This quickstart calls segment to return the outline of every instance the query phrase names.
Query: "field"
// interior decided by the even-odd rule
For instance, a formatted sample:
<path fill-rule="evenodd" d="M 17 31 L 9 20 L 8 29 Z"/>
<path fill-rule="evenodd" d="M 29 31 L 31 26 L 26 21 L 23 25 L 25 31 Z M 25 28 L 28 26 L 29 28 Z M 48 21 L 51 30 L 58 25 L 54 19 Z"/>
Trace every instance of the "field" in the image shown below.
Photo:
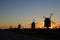
<path fill-rule="evenodd" d="M 58 29 L 52 29 L 54 30 L 50 29 L 39 29 L 41 30 L 37 29 L 11 29 L 9 30 L 0 30 L 0 40 L 56 40 L 60 39 L 60 30 Z"/>

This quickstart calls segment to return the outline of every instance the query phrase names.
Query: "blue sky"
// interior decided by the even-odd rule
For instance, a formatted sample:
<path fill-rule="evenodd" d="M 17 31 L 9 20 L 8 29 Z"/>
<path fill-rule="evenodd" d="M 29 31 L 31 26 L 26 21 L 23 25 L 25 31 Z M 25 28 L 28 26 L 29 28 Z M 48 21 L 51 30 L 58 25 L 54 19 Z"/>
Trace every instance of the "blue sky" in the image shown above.
<path fill-rule="evenodd" d="M 43 16 L 49 17 L 51 12 L 52 14 L 53 12 L 52 20 L 56 22 L 57 24 L 60 23 L 60 0 L 0 0 L 0 27 L 4 25 L 5 26 L 10 25 L 8 26 L 12 25 L 13 27 L 13 25 L 17 26 L 17 23 L 21 23 L 26 25 L 28 25 L 33 21 L 33 17 L 37 23 L 38 21 L 39 23 L 44 21 L 43 18 Z M 25 23 L 26 23 L 27 24 L 25 24 Z"/>

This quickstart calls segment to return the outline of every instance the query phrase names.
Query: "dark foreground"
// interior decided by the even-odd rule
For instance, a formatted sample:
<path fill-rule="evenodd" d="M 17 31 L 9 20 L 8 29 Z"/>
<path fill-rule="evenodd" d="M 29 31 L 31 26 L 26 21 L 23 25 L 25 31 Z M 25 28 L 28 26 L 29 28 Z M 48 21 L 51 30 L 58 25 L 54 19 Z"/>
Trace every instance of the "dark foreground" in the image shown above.
<path fill-rule="evenodd" d="M 58 29 L 59 30 L 55 29 L 54 30 L 48 29 L 50 30 L 44 29 L 40 29 L 42 30 L 36 29 L 11 29 L 9 30 L 0 30 L 0 40 L 60 40 L 60 30 Z"/>

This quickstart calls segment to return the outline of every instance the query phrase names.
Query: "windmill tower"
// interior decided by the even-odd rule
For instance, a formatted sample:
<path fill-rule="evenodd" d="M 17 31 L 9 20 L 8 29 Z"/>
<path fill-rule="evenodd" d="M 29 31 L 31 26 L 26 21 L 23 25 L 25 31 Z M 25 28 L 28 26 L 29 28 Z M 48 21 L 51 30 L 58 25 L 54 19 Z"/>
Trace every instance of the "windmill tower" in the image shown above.
<path fill-rule="evenodd" d="M 33 18 L 33 21 L 31 25 L 31 29 L 35 29 L 35 25 L 36 25 L 34 21 L 35 21 Z"/>
<path fill-rule="evenodd" d="M 46 18 L 47 17 L 42 17 L 45 18 L 44 23 L 44 27 L 47 27 L 48 30 L 50 26 L 51 28 L 51 20 L 52 14 L 50 14 L 50 17 Z"/>

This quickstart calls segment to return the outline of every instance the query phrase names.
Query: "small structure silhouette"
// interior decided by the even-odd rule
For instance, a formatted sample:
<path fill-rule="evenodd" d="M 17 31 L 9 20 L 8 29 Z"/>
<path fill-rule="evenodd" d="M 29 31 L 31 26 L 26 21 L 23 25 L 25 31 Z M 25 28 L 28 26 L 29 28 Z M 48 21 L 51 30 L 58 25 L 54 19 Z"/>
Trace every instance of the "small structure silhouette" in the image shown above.
<path fill-rule="evenodd" d="M 35 29 L 35 25 L 36 25 L 34 21 L 34 18 L 33 21 L 31 25 L 31 29 Z"/>
<path fill-rule="evenodd" d="M 18 29 L 22 28 L 21 27 L 20 23 L 19 25 L 18 23 Z"/>

